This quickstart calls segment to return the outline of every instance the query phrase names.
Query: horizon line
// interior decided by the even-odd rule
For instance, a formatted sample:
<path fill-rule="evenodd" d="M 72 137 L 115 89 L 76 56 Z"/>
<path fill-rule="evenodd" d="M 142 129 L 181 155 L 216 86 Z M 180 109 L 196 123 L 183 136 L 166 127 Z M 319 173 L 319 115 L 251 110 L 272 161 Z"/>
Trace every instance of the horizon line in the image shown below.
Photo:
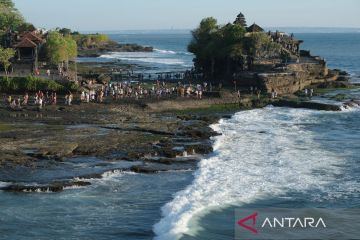
<path fill-rule="evenodd" d="M 267 30 L 274 29 L 286 29 L 291 30 L 289 29 L 298 30 L 303 30 L 296 33 L 308 33 L 303 31 L 305 30 L 312 30 L 311 33 L 317 33 L 315 32 L 322 33 L 359 33 L 360 31 L 360 27 L 302 27 L 298 26 L 294 27 L 288 26 L 281 26 L 273 27 L 275 26 L 271 26 L 269 27 L 265 27 L 263 28 Z M 173 28 L 167 29 L 163 28 L 165 29 L 134 29 L 102 30 L 76 30 L 76 31 L 84 33 L 99 33 L 104 32 L 102 33 L 120 32 L 129 33 L 133 32 L 134 33 L 138 33 L 142 32 L 144 33 L 149 32 L 147 33 L 156 32 L 189 32 L 193 30 L 193 28 Z"/>

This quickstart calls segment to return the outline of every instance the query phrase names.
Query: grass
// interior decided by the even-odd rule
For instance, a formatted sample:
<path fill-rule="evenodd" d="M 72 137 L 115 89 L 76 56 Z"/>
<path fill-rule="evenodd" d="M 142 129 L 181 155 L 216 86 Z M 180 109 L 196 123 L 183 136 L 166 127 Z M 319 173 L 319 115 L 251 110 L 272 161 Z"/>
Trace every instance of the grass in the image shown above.
<path fill-rule="evenodd" d="M 7 131 L 11 130 L 12 128 L 12 126 L 8 124 L 2 123 L 0 123 L 0 132 Z"/>

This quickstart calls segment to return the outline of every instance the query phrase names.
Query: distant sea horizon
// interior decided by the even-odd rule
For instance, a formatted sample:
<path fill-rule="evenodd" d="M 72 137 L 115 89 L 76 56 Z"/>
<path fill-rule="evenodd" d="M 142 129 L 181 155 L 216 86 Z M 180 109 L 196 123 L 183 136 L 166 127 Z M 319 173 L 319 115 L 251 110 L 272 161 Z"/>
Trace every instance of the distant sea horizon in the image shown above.
<path fill-rule="evenodd" d="M 268 30 L 274 31 L 278 30 L 279 31 L 291 33 L 360 33 L 360 27 L 264 27 L 265 31 L 270 31 Z M 134 30 L 128 29 L 130 30 L 79 30 L 80 33 L 87 34 L 93 33 L 114 34 L 186 34 L 192 31 L 194 29 L 142 29 Z"/>

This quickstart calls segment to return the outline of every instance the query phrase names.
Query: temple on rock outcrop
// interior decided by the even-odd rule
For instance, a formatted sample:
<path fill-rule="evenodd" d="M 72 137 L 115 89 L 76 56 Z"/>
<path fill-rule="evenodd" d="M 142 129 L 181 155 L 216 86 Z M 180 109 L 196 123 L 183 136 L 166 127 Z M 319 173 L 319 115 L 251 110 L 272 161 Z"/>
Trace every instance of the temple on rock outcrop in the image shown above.
<path fill-rule="evenodd" d="M 233 85 L 235 81 L 237 86 L 243 89 L 248 89 L 252 87 L 257 87 L 267 92 L 292 93 L 301 90 L 308 85 L 337 79 L 336 71 L 329 71 L 325 60 L 321 57 L 313 56 L 309 52 L 301 50 L 301 45 L 303 41 L 295 38 L 294 34 L 290 34 L 278 31 L 267 31 L 261 26 L 255 23 L 248 27 L 244 14 L 240 13 L 232 24 L 230 23 L 224 25 L 218 24 L 216 19 L 212 18 L 207 18 L 203 19 L 198 28 L 192 32 L 193 38 L 188 47 L 189 51 L 195 55 L 194 62 L 195 71 L 208 81 L 226 85 Z"/>
<path fill-rule="evenodd" d="M 245 88 L 254 87 L 258 87 L 269 93 L 275 91 L 281 94 L 288 93 L 293 93 L 300 90 L 309 85 L 329 81 L 333 81 L 337 79 L 337 71 L 330 71 L 327 67 L 326 61 L 322 58 L 317 56 L 312 56 L 309 51 L 301 50 L 301 44 L 304 42 L 295 38 L 294 34 L 290 34 L 278 31 L 268 31 L 266 34 L 270 37 L 272 42 L 281 45 L 281 55 L 278 57 L 267 57 L 263 56 L 258 58 L 251 58 L 246 62 L 241 63 L 247 65 L 241 67 L 242 71 L 238 71 L 232 76 L 239 86 Z M 246 36 L 250 38 L 252 34 L 265 33 L 265 31 L 262 27 L 255 23 L 246 28 Z M 246 22 L 244 15 L 240 12 L 233 24 L 239 24 L 245 28 Z"/>

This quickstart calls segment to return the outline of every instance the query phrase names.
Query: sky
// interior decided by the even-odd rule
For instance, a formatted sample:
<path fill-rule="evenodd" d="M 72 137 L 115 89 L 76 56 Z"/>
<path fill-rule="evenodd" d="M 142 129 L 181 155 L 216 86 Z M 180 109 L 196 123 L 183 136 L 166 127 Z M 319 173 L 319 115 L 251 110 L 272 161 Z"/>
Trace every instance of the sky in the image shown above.
<path fill-rule="evenodd" d="M 105 31 L 128 30 L 151 30 L 192 29 L 196 27 L 203 18 L 211 16 L 215 17 L 219 23 L 224 24 L 233 21 L 238 13 L 242 12 L 246 17 L 248 24 L 256 23 L 264 27 L 315 27 L 360 28 L 360 0 L 354 0 L 245 0 L 118 0 L 14 0 L 16 6 L 23 14 L 26 19 L 37 27 L 52 29 L 58 27 L 65 27 L 80 31 Z"/>

